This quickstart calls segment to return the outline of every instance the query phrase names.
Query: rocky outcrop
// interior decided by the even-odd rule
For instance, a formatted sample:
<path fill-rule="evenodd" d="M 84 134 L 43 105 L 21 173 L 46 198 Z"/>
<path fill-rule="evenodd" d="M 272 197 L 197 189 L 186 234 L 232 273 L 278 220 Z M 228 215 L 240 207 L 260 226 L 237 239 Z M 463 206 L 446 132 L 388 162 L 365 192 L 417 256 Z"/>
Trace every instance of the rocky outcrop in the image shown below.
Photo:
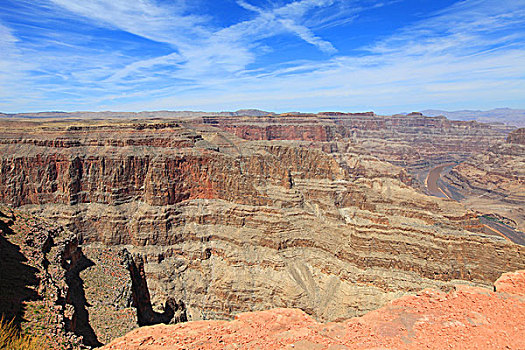
<path fill-rule="evenodd" d="M 83 281 L 83 295 L 90 325 L 101 343 L 113 338 L 120 321 L 122 332 L 139 324 L 210 319 L 229 319 L 242 312 L 284 307 L 299 308 L 320 321 L 340 320 L 369 312 L 402 295 L 429 287 L 448 290 L 459 280 L 472 285 L 490 286 L 502 272 L 525 268 L 524 249 L 501 238 L 482 234 L 476 215 L 455 202 L 429 197 L 410 186 L 410 177 L 404 169 L 382 161 L 351 141 L 351 135 L 329 141 L 306 140 L 245 140 L 225 132 L 207 122 L 151 121 L 112 121 L 39 123 L 30 127 L 26 124 L 14 124 L 0 133 L 0 200 L 33 214 L 54 220 L 76 234 L 82 253 L 93 263 L 90 267 L 74 269 Z M 339 116 L 300 116 L 324 120 L 339 129 Z M 379 118 L 372 121 L 362 119 L 363 125 L 387 123 Z M 350 124 L 353 118 L 376 118 L 372 115 L 344 116 Z M 436 118 L 431 122 L 445 125 L 449 122 Z M 390 130 L 377 127 L 381 134 Z"/>
<path fill-rule="evenodd" d="M 232 321 L 203 321 L 171 326 L 160 325 L 138 329 L 102 348 L 107 350 L 156 349 L 242 349 L 246 348 L 269 349 L 439 349 L 447 348 L 464 349 L 482 348 L 487 349 L 521 349 L 525 347 L 525 339 L 519 335 L 525 331 L 525 271 L 503 275 L 496 283 L 496 291 L 459 285 L 452 291 L 448 293 L 427 289 L 414 296 L 406 297 L 393 301 L 386 306 L 361 317 L 333 323 L 318 323 L 302 311 L 294 309 L 276 309 L 268 311 L 240 314 Z"/>
<path fill-rule="evenodd" d="M 74 333 L 82 337 L 84 344 L 95 347 L 102 345 L 90 324 L 89 315 L 87 308 L 88 303 L 85 294 L 84 283 L 80 276 L 81 271 L 93 266 L 95 264 L 86 257 L 78 246 L 78 242 L 75 237 L 64 242 L 60 254 L 60 263 L 65 272 L 63 278 L 58 279 L 61 282 L 65 281 L 67 288 L 65 295 L 64 302 L 69 305 L 73 306 L 72 314 L 70 319 L 66 319 L 65 325 L 65 329 Z"/>
<path fill-rule="evenodd" d="M 41 337 L 51 349 L 79 349 L 87 346 L 96 347 L 126 333 L 143 324 L 160 323 L 167 323 L 171 320 L 182 321 L 184 316 L 180 311 L 181 305 L 173 304 L 171 318 L 164 318 L 156 322 L 140 322 L 145 318 L 143 306 L 149 303 L 149 292 L 143 274 L 136 276 L 130 265 L 135 266 L 131 255 L 124 249 L 113 249 L 109 247 L 80 247 L 76 236 L 52 222 L 38 218 L 1 206 L 0 213 L 0 314 L 7 319 L 11 319 L 26 332 Z M 141 279 L 144 286 L 143 291 L 134 287 L 137 279 Z M 150 316 L 154 315 L 149 304 Z"/>
<path fill-rule="evenodd" d="M 13 319 L 18 326 L 27 333 L 41 337 L 53 348 L 78 349 L 81 343 L 98 345 L 95 337 L 91 339 L 85 329 L 90 325 L 85 323 L 87 314 L 81 310 L 82 299 L 77 295 L 82 293 L 82 284 L 78 283 L 79 260 L 83 255 L 76 245 L 60 227 L 22 214 L 2 206 L 0 212 L 0 315 L 6 319 Z"/>
<path fill-rule="evenodd" d="M 138 323 L 140 326 L 151 325 L 162 323 L 166 324 L 183 322 L 187 321 L 186 311 L 183 301 L 174 301 L 169 297 L 164 306 L 164 312 L 160 313 L 155 312 L 152 307 L 149 290 L 144 270 L 144 263 L 143 258 L 139 255 L 134 258 L 125 248 L 122 252 L 132 281 L 132 292 L 133 306 L 137 308 L 137 313 Z"/>
<path fill-rule="evenodd" d="M 520 128 L 510 133 L 507 138 L 507 143 L 525 145 L 525 128 Z"/>

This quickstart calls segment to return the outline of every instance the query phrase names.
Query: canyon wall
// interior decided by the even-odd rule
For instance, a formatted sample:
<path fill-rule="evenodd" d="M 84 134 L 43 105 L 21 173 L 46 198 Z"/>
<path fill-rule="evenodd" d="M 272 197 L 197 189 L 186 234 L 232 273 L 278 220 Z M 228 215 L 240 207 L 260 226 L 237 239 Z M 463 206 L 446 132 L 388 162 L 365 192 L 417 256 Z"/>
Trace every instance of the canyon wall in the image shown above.
<path fill-rule="evenodd" d="M 244 117 L 240 116 L 218 117 L 214 116 L 204 117 L 198 121 L 232 133 L 241 138 L 249 140 L 286 140 L 331 141 L 349 139 L 359 142 L 362 147 L 372 150 L 376 157 L 394 164 L 416 169 L 434 164 L 461 160 L 476 152 L 487 148 L 498 141 L 502 141 L 513 128 L 501 126 L 497 127 L 473 121 L 451 121 L 442 116 L 428 117 L 416 112 L 406 115 L 380 116 L 373 113 L 325 113 L 305 115 L 293 114 Z"/>
<path fill-rule="evenodd" d="M 514 131 L 509 134 L 506 142 L 497 143 L 484 151 L 474 155 L 452 169 L 444 177 L 444 187 L 450 196 L 462 202 L 468 207 L 489 215 L 493 214 L 520 231 L 525 233 L 525 127 Z"/>
<path fill-rule="evenodd" d="M 507 143 L 514 144 L 518 144 L 525 145 L 525 128 L 520 128 L 510 133 L 507 138 Z"/>
<path fill-rule="evenodd" d="M 430 287 L 448 290 L 457 282 L 484 286 L 491 285 L 502 272 L 525 268 L 524 249 L 499 237 L 483 235 L 477 215 L 455 202 L 427 196 L 411 186 L 411 178 L 403 168 L 384 162 L 353 141 L 350 128 L 339 123 L 351 123 L 353 118 L 377 118 L 373 115 L 347 116 L 348 121 L 334 121 L 330 115 L 300 117 L 326 120 L 332 127 L 271 129 L 270 135 L 281 135 L 282 141 L 266 136 L 244 141 L 245 132 L 232 134 L 210 121 L 121 121 L 63 122 L 12 124 L 0 133 L 0 200 L 31 214 L 53 220 L 75 234 L 83 255 L 91 262 L 79 271 L 90 326 L 103 343 L 115 336 L 114 328 L 120 319 L 127 324 L 175 323 L 183 320 L 228 319 L 241 312 L 283 307 L 299 308 L 321 321 L 338 320 L 364 314 L 402 295 Z M 491 143 L 492 131 L 476 127 L 472 135 L 490 135 L 482 142 Z M 437 117 L 432 123 L 451 124 Z M 112 318 L 113 327 L 108 327 L 107 318 Z M 381 134 L 391 132 L 377 127 Z"/>

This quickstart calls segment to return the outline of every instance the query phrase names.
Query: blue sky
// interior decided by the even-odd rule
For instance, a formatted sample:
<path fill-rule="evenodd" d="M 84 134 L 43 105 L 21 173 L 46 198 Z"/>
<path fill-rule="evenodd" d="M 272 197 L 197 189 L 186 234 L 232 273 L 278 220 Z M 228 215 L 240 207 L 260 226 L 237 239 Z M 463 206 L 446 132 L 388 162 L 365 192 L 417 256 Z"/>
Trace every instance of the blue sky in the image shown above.
<path fill-rule="evenodd" d="M 525 0 L 475 0 L 451 1 L 429 0 L 262 0 L 0 0 L 0 108 L 1 112 L 100 110 L 131 111 L 170 109 L 215 111 L 255 108 L 278 112 L 291 111 L 356 111 L 373 110 L 381 114 L 427 109 L 488 109 L 498 107 L 525 108 Z"/>

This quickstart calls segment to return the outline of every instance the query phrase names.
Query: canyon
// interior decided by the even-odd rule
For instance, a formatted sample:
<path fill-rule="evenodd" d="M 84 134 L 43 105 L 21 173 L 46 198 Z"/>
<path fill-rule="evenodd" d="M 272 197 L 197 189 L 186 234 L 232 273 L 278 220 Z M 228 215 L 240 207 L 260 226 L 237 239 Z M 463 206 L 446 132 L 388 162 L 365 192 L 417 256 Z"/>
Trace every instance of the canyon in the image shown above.
<path fill-rule="evenodd" d="M 460 201 L 467 207 L 493 217 L 498 220 L 500 224 L 525 232 L 525 128 L 520 128 L 510 133 L 505 141 L 497 143 L 485 150 L 474 155 L 448 171 L 443 178 L 442 187 L 449 197 Z"/>
<path fill-rule="evenodd" d="M 521 168 L 514 167 L 522 161 L 522 131 L 507 126 L 458 121 L 418 114 L 379 116 L 372 113 L 324 113 L 314 114 L 285 114 L 239 113 L 235 115 L 189 114 L 180 117 L 166 116 L 147 119 L 143 114 L 110 119 L 93 115 L 64 119 L 53 115 L 36 119 L 17 117 L 0 119 L 0 202 L 4 203 L 4 246 L 25 256 L 32 276 L 47 276 L 31 280 L 33 295 L 29 303 L 20 299 L 15 305 L 54 304 L 57 331 L 71 344 L 101 346 L 139 326 L 210 320 L 230 320 L 243 313 L 280 308 L 301 309 L 310 322 L 337 322 L 367 314 L 405 295 L 413 295 L 428 287 L 450 293 L 457 284 L 490 288 L 502 273 L 525 269 L 524 247 L 487 230 L 482 214 L 494 214 L 520 232 L 522 212 L 482 211 L 466 202 L 487 186 L 487 174 L 477 178 L 464 174 L 487 157 L 483 151 L 507 155 L 513 159 L 501 165 L 493 155 L 493 169 L 508 167 L 498 189 L 489 189 L 502 202 L 523 207 Z M 430 169 L 445 163 L 458 164 L 437 182 L 445 192 L 466 193 L 455 200 L 430 196 L 424 180 Z M 39 244 L 29 242 L 34 232 L 44 232 Z M 293 311 L 290 317 L 307 318 L 300 311 Z M 25 313 L 22 306 L 12 315 Z"/>

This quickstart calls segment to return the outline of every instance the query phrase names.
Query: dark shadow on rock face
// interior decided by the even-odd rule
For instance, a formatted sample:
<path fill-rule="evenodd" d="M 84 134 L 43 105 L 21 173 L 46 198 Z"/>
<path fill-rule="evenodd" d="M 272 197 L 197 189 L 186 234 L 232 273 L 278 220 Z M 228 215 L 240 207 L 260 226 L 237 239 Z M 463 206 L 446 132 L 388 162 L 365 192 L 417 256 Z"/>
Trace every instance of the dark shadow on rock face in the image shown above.
<path fill-rule="evenodd" d="M 176 301 L 169 298 L 166 302 L 162 313 L 154 311 L 151 303 L 151 299 L 144 271 L 144 263 L 140 255 L 134 258 L 126 249 L 122 253 L 126 262 L 132 281 L 132 293 L 133 305 L 137 310 L 137 320 L 140 327 L 162 323 L 167 324 L 173 324 L 187 321 L 186 309 L 183 301 Z"/>
<path fill-rule="evenodd" d="M 8 221 L 7 223 L 3 221 L 0 221 L 0 232 L 3 232 L 4 235 L 10 235 L 14 234 L 14 232 L 10 226 L 14 223 L 12 221 Z"/>
<path fill-rule="evenodd" d="M 96 264 L 93 261 L 89 260 L 78 247 L 78 242 L 74 241 L 66 247 L 62 265 L 67 271 L 65 276 L 68 287 L 68 291 L 65 302 L 72 305 L 74 309 L 73 317 L 66 322 L 66 329 L 71 331 L 78 335 L 82 336 L 84 344 L 89 346 L 96 347 L 103 345 L 98 339 L 94 331 L 89 322 L 89 314 L 86 307 L 89 306 L 86 299 L 83 280 L 80 277 L 80 272 Z"/>
<path fill-rule="evenodd" d="M 6 237 L 7 234 L 13 233 L 9 223 L 0 222 L 2 224 L 0 228 L 0 312 L 8 321 L 13 319 L 18 326 L 23 320 L 24 309 L 24 301 L 38 300 L 39 296 L 35 289 L 39 284 L 39 280 L 37 276 L 38 270 L 26 264 L 28 260 L 20 251 L 20 247 L 10 242 Z"/>
<path fill-rule="evenodd" d="M 24 320 L 25 302 L 43 299 L 36 291 L 40 283 L 38 268 L 28 265 L 28 258 L 33 260 L 35 256 L 33 254 L 35 249 L 29 249 L 38 247 L 44 255 L 39 261 L 41 268 L 45 269 L 50 265 L 46 255 L 54 244 L 52 237 L 48 235 L 43 242 L 38 241 L 40 237 L 30 234 L 24 237 L 24 247 L 28 249 L 27 256 L 25 256 L 21 247 L 13 243 L 9 236 L 15 233 L 12 228 L 14 217 L 11 218 L 0 211 L 0 266 L 0 315 L 9 321 L 13 320 L 18 327 Z M 80 276 L 81 271 L 95 264 L 91 260 L 87 259 L 79 247 L 77 239 L 72 239 L 65 242 L 61 256 L 61 264 L 65 271 L 65 281 L 68 287 L 66 298 L 59 298 L 56 302 L 62 305 L 69 304 L 73 306 L 74 311 L 71 319 L 66 319 L 65 329 L 83 337 L 84 344 L 93 347 L 102 346 L 89 322 L 89 317 L 83 282 Z M 22 237 L 14 236 L 19 239 Z"/>

